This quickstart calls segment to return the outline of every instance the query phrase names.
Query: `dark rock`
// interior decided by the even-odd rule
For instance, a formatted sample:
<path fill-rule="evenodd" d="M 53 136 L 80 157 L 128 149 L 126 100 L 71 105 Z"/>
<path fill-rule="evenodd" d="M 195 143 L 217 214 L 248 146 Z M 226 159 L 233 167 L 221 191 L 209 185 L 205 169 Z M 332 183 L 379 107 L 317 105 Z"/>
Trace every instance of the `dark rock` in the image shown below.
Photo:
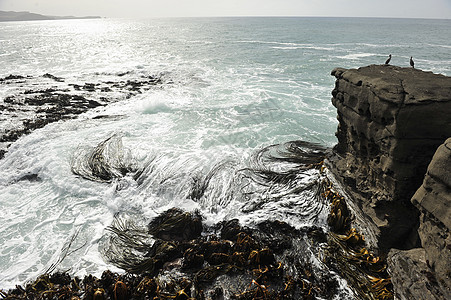
<path fill-rule="evenodd" d="M 0 81 L 13 80 L 19 79 L 23 79 L 26 77 L 19 75 L 14 75 L 10 74 L 10 75 L 5 77 L 5 78 L 0 79 Z"/>
<path fill-rule="evenodd" d="M 221 238 L 228 240 L 235 240 L 238 234 L 243 230 L 240 225 L 238 219 L 231 219 L 233 220 L 225 221 L 221 222 L 219 225 L 221 232 Z"/>
<path fill-rule="evenodd" d="M 98 84 L 90 83 L 85 83 L 85 84 L 82 88 L 87 91 L 94 92 L 95 92 L 96 88 L 96 85 Z"/>
<path fill-rule="evenodd" d="M 12 93 L 5 95 L 3 102 L 0 106 L 2 113 L 0 117 L 0 127 L 5 128 L 0 135 L 1 146 L 4 151 L 21 136 L 29 133 L 50 123 L 74 118 L 90 109 L 131 97 L 151 88 L 158 84 L 164 83 L 159 77 L 141 76 L 139 80 L 115 81 L 92 83 L 86 83 L 82 85 L 71 83 L 65 84 L 63 78 L 47 73 L 39 77 L 12 75 L 0 79 L 0 84 L 8 84 L 18 89 L 11 89 Z M 100 90 L 104 94 L 100 96 L 96 93 Z M 50 82 L 42 78 L 47 78 L 56 82 Z"/>
<path fill-rule="evenodd" d="M 25 180 L 33 182 L 38 182 L 42 181 L 40 177 L 39 178 L 38 174 L 27 174 L 23 176 L 16 180 L 19 181 L 23 181 Z"/>
<path fill-rule="evenodd" d="M 434 276 L 442 292 L 446 299 L 451 299 L 451 212 L 451 137 L 437 149 L 437 150 L 431 162 L 428 167 L 423 183 L 412 198 L 412 202 L 421 212 L 419 229 L 418 230 L 421 241 L 421 244 L 425 251 L 425 257 Z"/>
<path fill-rule="evenodd" d="M 451 122 L 447 122 L 451 113 L 451 78 L 411 68 L 382 65 L 373 65 L 356 69 L 335 69 L 331 72 L 337 79 L 333 93 L 332 103 L 337 107 L 339 124 L 337 132 L 338 143 L 329 161 L 330 169 L 347 187 L 348 193 L 357 200 L 358 205 L 370 220 L 369 226 L 379 237 L 379 246 L 384 249 L 393 247 L 404 249 L 420 246 L 417 233 L 419 211 L 409 201 L 423 179 L 424 174 L 435 150 L 451 133 Z"/>
<path fill-rule="evenodd" d="M 64 79 L 60 77 L 57 77 L 51 74 L 47 73 L 42 76 L 45 78 L 47 78 L 52 79 L 58 82 L 64 82 Z"/>
<path fill-rule="evenodd" d="M 148 227 L 149 233 L 164 240 L 174 240 L 178 241 L 189 240 L 199 237 L 202 231 L 202 219 L 198 212 L 193 213 L 185 212 L 177 208 L 171 208 L 155 218 L 149 223 Z"/>
<path fill-rule="evenodd" d="M 448 296 L 441 291 L 437 284 L 437 280 L 432 270 L 428 265 L 425 255 L 425 250 L 421 248 L 407 250 L 406 251 L 394 249 L 390 251 L 388 258 L 388 262 L 390 266 L 391 279 L 394 287 L 394 292 L 397 299 L 405 300 L 414 299 L 450 299 L 448 293 Z"/>

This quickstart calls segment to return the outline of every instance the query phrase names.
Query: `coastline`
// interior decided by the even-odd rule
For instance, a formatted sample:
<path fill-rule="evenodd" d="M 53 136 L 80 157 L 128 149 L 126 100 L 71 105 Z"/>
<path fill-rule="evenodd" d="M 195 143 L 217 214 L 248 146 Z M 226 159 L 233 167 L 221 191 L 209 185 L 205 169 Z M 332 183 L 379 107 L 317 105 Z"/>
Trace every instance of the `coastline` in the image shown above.
<path fill-rule="evenodd" d="M 0 22 L 15 22 L 30 21 L 59 20 L 82 19 L 100 19 L 100 16 L 84 16 L 80 17 L 74 16 L 53 16 L 43 15 L 26 11 L 17 12 L 11 11 L 0 11 Z"/>
<path fill-rule="evenodd" d="M 446 95 L 442 96 L 437 88 L 422 88 L 422 84 L 436 86 L 435 80 L 450 82 L 451 78 L 411 69 L 387 66 L 369 66 L 355 70 L 335 69 L 332 74 L 338 79 L 333 94 L 333 102 L 338 108 L 340 124 L 338 130 L 339 144 L 334 147 L 335 153 L 328 157 L 327 165 L 338 180 L 345 191 L 345 195 L 352 195 L 347 201 L 352 201 L 352 211 L 357 212 L 364 217 L 352 216 L 345 205 L 343 196 L 335 192 L 325 189 L 331 184 L 327 181 L 317 180 L 322 183 L 318 190 L 318 195 L 327 195 L 332 203 L 331 210 L 328 221 L 330 226 L 335 229 L 330 233 L 326 233 L 321 230 L 313 230 L 306 232 L 299 231 L 281 222 L 261 225 L 267 237 L 262 239 L 261 233 L 253 229 L 240 227 L 238 223 L 218 224 L 216 229 L 208 229 L 209 233 L 204 240 L 188 241 L 199 236 L 199 231 L 184 231 L 188 228 L 199 228 L 198 216 L 186 214 L 182 212 L 167 211 L 161 216 L 162 220 L 174 218 L 184 220 L 171 222 L 182 227 L 163 228 L 148 231 L 144 230 L 141 234 L 152 234 L 163 240 L 163 244 L 148 245 L 150 256 L 153 260 L 151 264 L 145 265 L 145 271 L 141 270 L 136 274 L 136 269 L 130 269 L 135 275 L 120 275 L 106 271 L 99 280 L 88 275 L 85 279 L 72 279 L 68 274 L 58 273 L 51 275 L 44 275 L 26 287 L 17 287 L 14 291 L 10 291 L 6 298 L 32 291 L 38 294 L 53 289 L 53 293 L 58 294 L 66 286 L 71 286 L 74 295 L 90 295 L 94 297 L 97 293 L 103 297 L 115 297 L 119 299 L 118 293 L 131 293 L 143 295 L 153 295 L 159 287 L 153 276 L 157 276 L 165 263 L 172 266 L 168 270 L 181 268 L 193 277 L 183 284 L 182 278 L 176 279 L 173 288 L 165 291 L 166 295 L 185 297 L 201 297 L 199 281 L 201 276 L 214 277 L 242 273 L 243 269 L 233 269 L 222 264 L 248 269 L 244 272 L 247 284 L 251 283 L 247 289 L 242 285 L 236 284 L 235 296 L 239 299 L 252 299 L 258 295 L 262 296 L 284 297 L 288 296 L 281 290 L 270 290 L 266 287 L 269 280 L 275 286 L 291 286 L 291 296 L 296 295 L 313 296 L 313 286 L 327 295 L 333 291 L 322 290 L 324 282 L 320 280 L 305 289 L 305 282 L 315 282 L 314 278 L 320 274 L 304 265 L 308 272 L 298 274 L 298 278 L 291 282 L 286 275 L 281 283 L 275 278 L 282 273 L 293 277 L 295 273 L 286 273 L 289 268 L 289 263 L 285 262 L 283 271 L 276 262 L 274 253 L 287 250 L 291 247 L 275 237 L 279 235 L 284 236 L 283 240 L 295 240 L 296 235 L 304 235 L 310 238 L 314 246 L 321 248 L 339 246 L 330 252 L 329 262 L 333 265 L 342 259 L 337 254 L 341 248 L 349 257 L 350 261 L 357 261 L 360 267 L 364 261 L 369 264 L 371 272 L 368 276 L 370 284 L 374 286 L 376 293 L 381 292 L 375 299 L 393 299 L 390 291 L 392 283 L 396 295 L 402 297 L 427 294 L 436 299 L 446 299 L 448 291 L 449 278 L 446 278 L 446 262 L 451 250 L 446 245 L 437 253 L 437 243 L 442 245 L 443 241 L 439 238 L 432 242 L 424 238 L 432 231 L 439 232 L 438 236 L 443 235 L 449 235 L 449 224 L 444 224 L 443 215 L 431 216 L 444 210 L 434 211 L 434 207 L 430 207 L 430 201 L 424 191 L 430 193 L 435 187 L 430 185 L 431 179 L 426 178 L 423 192 L 417 192 L 414 197 L 413 203 L 417 208 L 421 206 L 422 218 L 414 219 L 412 224 L 408 231 L 416 230 L 415 224 L 420 224 L 420 240 L 411 241 L 413 235 L 409 234 L 403 242 L 402 250 L 396 250 L 397 245 L 383 237 L 384 231 L 379 228 L 381 223 L 374 219 L 374 215 L 365 208 L 369 193 L 367 188 L 363 189 L 359 179 L 353 179 L 349 176 L 358 176 L 359 172 L 343 173 L 350 170 L 346 167 L 344 172 L 340 167 L 344 163 L 353 164 L 352 159 L 360 159 L 356 165 L 361 167 L 376 158 L 384 155 L 370 150 L 369 140 L 375 141 L 379 140 L 364 137 L 358 132 L 358 128 L 366 128 L 365 135 L 371 135 L 381 130 L 373 130 L 378 127 L 372 122 L 388 121 L 390 115 L 395 119 L 381 125 L 387 130 L 382 130 L 383 134 L 388 134 L 389 140 L 394 133 L 396 143 L 401 143 L 406 134 L 412 131 L 408 128 L 397 129 L 398 117 L 402 121 L 403 114 L 402 109 L 407 109 L 409 117 L 413 115 L 412 109 L 419 109 L 418 113 L 425 113 L 434 114 L 439 109 L 441 114 L 448 115 L 451 98 Z M 427 174 L 433 178 L 440 178 L 448 176 L 446 172 L 449 163 L 448 154 L 437 155 L 441 158 L 434 163 L 430 163 L 436 147 L 428 146 L 427 149 L 432 149 L 426 155 L 423 147 L 421 160 L 415 157 L 409 158 L 409 166 L 414 161 L 424 170 L 420 178 L 422 182 L 425 172 L 424 168 L 425 160 L 429 167 Z M 409 201 L 413 194 L 421 186 L 411 186 L 411 190 L 406 191 L 402 185 L 393 185 L 365 182 L 372 190 L 371 194 L 378 200 L 387 193 L 392 193 L 391 197 L 400 201 Z M 398 278 L 405 278 L 406 270 L 402 270 L 403 260 L 420 267 L 419 274 L 429 274 L 425 283 L 418 289 L 412 290 L 412 285 L 404 284 Z M 449 128 L 445 126 L 438 120 L 438 127 L 434 127 L 434 122 L 428 127 L 422 122 L 423 131 L 427 133 L 426 142 L 431 140 L 430 131 L 441 136 L 451 133 Z M 397 92 L 390 92 L 391 84 L 398 84 L 398 75 L 403 72 L 416 72 L 412 84 L 404 82 L 404 89 L 393 88 Z M 298 157 L 299 161 L 303 162 L 306 168 L 317 168 L 321 169 L 323 156 L 319 155 L 313 162 L 310 157 Z M 384 256 L 389 255 L 388 270 L 393 277 L 393 283 L 386 276 L 382 278 L 375 277 L 375 270 L 386 272 L 385 261 L 370 251 Z M 214 269 L 207 269 L 208 273 L 199 273 L 205 259 L 210 260 L 209 264 L 220 266 L 221 270 L 215 273 Z M 224 246 L 226 250 L 216 249 L 211 252 L 206 251 L 203 245 L 212 241 Z M 396 221 L 405 214 L 405 210 L 394 209 L 389 212 L 396 215 L 386 220 Z M 219 297 L 228 291 L 210 287 L 210 296 Z M 343 260 L 341 265 L 335 266 L 335 271 L 350 274 L 344 268 L 349 264 Z M 447 207 L 450 195 L 445 189 L 440 204 Z M 111 230 L 117 234 L 125 234 L 128 229 L 113 225 Z M 241 258 L 237 256 L 232 258 L 235 252 L 243 252 L 241 248 L 246 240 L 247 249 Z M 407 147 L 388 147 L 388 149 L 402 149 L 403 153 L 415 153 L 412 149 Z M 24 77 L 15 76 L 1 80 L 7 84 L 11 80 L 24 80 Z M 380 167 L 372 165 L 371 170 L 378 175 L 386 165 Z M 366 178 L 375 178 L 379 181 L 383 179 L 390 183 L 392 180 L 386 175 L 382 177 L 368 176 Z M 122 268 L 127 266 L 132 260 L 124 255 Z M 85 88 L 79 90 L 102 89 L 86 83 Z M 404 177 L 405 172 L 400 169 L 392 168 L 395 174 L 390 176 L 397 178 L 395 173 L 401 171 Z M 372 239 L 365 240 L 363 236 L 376 236 L 376 242 Z M 215 258 L 223 257 L 213 263 L 212 253 L 216 253 Z M 351 284 L 356 288 L 360 285 L 349 278 Z M 388 78 L 388 83 L 381 82 L 381 76 Z M 353 107 L 353 113 L 346 112 L 346 107 Z M 49 79 L 59 82 L 57 77 L 45 76 Z M 363 230 L 364 234 L 355 231 L 354 226 Z M 392 157 L 403 157 L 398 153 L 391 153 Z M 390 104 L 388 97 L 394 97 L 394 104 Z M 396 189 L 401 189 L 403 196 L 399 196 Z M 378 104 L 377 109 L 371 108 L 372 103 Z M 373 93 L 377 98 L 365 98 Z M 435 144 L 440 145 L 441 138 L 437 138 Z M 228 247 L 238 247 L 234 253 Z M 129 245 L 137 242 L 131 237 Z M 188 289 L 197 291 L 192 294 L 187 293 Z M 365 117 L 363 122 L 355 114 Z M 382 115 L 371 117 L 371 112 Z M 47 92 L 60 94 L 61 90 Z M 388 108 L 380 109 L 380 105 L 387 105 Z M 422 144 L 421 139 L 417 138 L 415 142 Z M 449 216 L 445 210 L 444 215 L 445 220 Z M 353 119 L 345 118 L 350 115 L 354 115 Z M 257 257 L 267 262 L 256 261 Z M 372 93 L 367 93 L 364 89 L 370 89 Z M 78 289 L 71 283 L 76 281 Z M 442 82 L 438 85 L 447 89 Z M 255 273 L 253 268 L 257 267 L 259 271 Z M 358 279 L 361 275 L 356 274 L 354 278 Z M 123 85 L 119 85 L 118 89 L 124 89 Z M 414 134 L 422 134 L 417 129 Z M 390 234 L 400 234 L 391 230 Z M 329 246 L 324 244 L 329 238 Z M 174 256 L 174 246 L 178 254 Z M 446 182 L 446 179 L 440 179 L 439 182 Z M 339 82 L 345 78 L 347 83 Z M 409 277 L 414 283 L 416 278 Z M 408 86 L 416 88 L 410 91 Z M 10 101 L 17 104 L 22 101 Z M 351 159 L 345 154 L 352 154 Z M 419 176 L 416 171 L 412 176 Z M 414 106 L 408 107 L 410 101 Z M 445 273 L 436 271 L 444 269 Z M 423 78 L 434 78 L 427 81 Z M 383 244 L 380 248 L 381 236 Z M 250 273 L 257 277 L 249 277 Z M 406 101 L 406 95 L 411 98 Z M 413 122 L 410 126 L 417 126 Z M 413 205 L 408 208 L 414 210 Z M 334 280 L 326 276 L 327 280 Z M 172 265 L 177 258 L 178 262 Z M 423 96 L 422 91 L 427 91 Z M 339 101 L 344 106 L 339 106 Z M 212 230 L 216 235 L 211 235 Z M 368 175 L 368 169 L 364 170 Z M 400 236 L 406 236 L 401 232 Z M 246 234 L 240 237 L 240 233 Z M 208 278 L 207 283 L 212 281 Z M 432 108 L 428 111 L 430 104 Z M 344 245 L 350 249 L 346 250 Z M 393 189 L 386 188 L 393 186 Z M 230 230 L 233 234 L 229 235 Z"/>

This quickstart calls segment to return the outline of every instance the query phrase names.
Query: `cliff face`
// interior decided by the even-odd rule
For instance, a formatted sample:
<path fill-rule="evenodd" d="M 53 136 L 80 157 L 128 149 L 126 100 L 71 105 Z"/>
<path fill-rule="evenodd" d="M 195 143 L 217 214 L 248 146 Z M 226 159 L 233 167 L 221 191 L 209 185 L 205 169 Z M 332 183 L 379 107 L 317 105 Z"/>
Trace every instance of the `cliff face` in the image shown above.
<path fill-rule="evenodd" d="M 400 299 L 451 299 L 451 137 L 451 98 L 451 78 L 410 68 L 403 68 L 386 65 L 373 65 L 357 69 L 333 69 L 332 74 L 337 78 L 332 101 L 337 108 L 339 124 L 337 132 L 338 142 L 329 160 L 330 169 L 344 185 L 344 189 L 351 195 L 367 220 L 362 226 L 367 226 L 372 233 L 376 233 L 378 244 L 382 249 L 390 250 L 387 260 L 396 296 Z"/>
<path fill-rule="evenodd" d="M 451 134 L 451 78 L 411 68 L 404 68 L 386 65 L 373 65 L 356 69 L 333 69 L 332 74 L 337 78 L 333 96 L 332 103 L 337 107 L 339 124 L 337 132 L 338 143 L 330 160 L 331 169 L 343 182 L 364 213 L 368 216 L 372 227 L 378 236 L 378 244 L 383 249 L 393 248 L 408 249 L 419 245 L 417 230 L 419 222 L 419 210 L 412 205 L 410 199 L 421 184 L 428 165 L 435 151 Z"/>
<path fill-rule="evenodd" d="M 445 143 L 438 148 L 428 168 L 422 185 L 413 196 L 412 203 L 421 211 L 419 231 L 422 248 L 407 251 L 391 250 L 388 259 L 396 294 L 402 299 L 451 299 L 451 170 L 451 137 Z"/>

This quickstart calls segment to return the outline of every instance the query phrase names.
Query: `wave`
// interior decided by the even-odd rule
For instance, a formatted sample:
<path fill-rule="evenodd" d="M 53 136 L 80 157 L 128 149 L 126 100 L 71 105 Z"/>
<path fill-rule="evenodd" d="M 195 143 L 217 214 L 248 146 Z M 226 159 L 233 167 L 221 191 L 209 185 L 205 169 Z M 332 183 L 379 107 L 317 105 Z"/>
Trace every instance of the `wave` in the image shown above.
<path fill-rule="evenodd" d="M 451 45 L 447 45 L 435 44 L 427 44 L 428 46 L 437 47 L 445 48 L 450 49 L 451 47 Z"/>
<path fill-rule="evenodd" d="M 348 59 L 353 60 L 362 58 L 366 57 L 375 56 L 380 56 L 380 55 L 372 53 L 353 53 L 355 54 L 350 54 L 342 56 L 337 56 L 337 58 L 346 59 Z"/>
<path fill-rule="evenodd" d="M 334 48 L 327 47 L 311 46 L 290 46 L 284 47 L 280 46 L 276 46 L 274 47 L 270 47 L 273 49 L 292 50 L 303 49 L 323 50 L 328 51 L 333 51 L 336 49 Z"/>
<path fill-rule="evenodd" d="M 271 48 L 278 49 L 306 49 L 323 50 L 332 51 L 336 49 L 333 47 L 324 47 L 313 44 L 296 43 L 288 42 L 281 42 L 261 41 L 235 41 L 238 43 L 253 43 L 262 44 L 277 45 L 281 45 L 278 47 L 273 47 Z M 334 44 L 329 44 L 326 46 L 334 46 Z"/>

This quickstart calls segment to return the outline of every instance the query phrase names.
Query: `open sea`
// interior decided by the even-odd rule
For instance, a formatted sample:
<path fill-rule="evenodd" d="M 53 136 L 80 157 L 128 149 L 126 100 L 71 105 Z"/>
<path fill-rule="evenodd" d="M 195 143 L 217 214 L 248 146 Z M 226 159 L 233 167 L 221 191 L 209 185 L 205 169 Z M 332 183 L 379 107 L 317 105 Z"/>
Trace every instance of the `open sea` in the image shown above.
<path fill-rule="evenodd" d="M 391 53 L 391 64 L 408 67 L 411 55 L 417 68 L 451 76 L 451 20 L 359 18 L 263 18 L 191 18 L 136 20 L 122 19 L 67 20 L 0 23 L 0 78 L 12 74 L 39 77 L 47 73 L 63 78 L 66 86 L 103 83 L 120 80 L 136 80 L 150 76 L 161 79 L 161 84 L 135 94 L 116 92 L 108 95 L 119 101 L 90 110 L 74 119 L 49 124 L 15 141 L 0 162 L 0 289 L 8 289 L 31 280 L 58 263 L 57 270 L 68 270 L 73 275 L 99 274 L 106 269 L 121 271 L 106 261 L 99 250 L 105 242 L 106 228 L 111 225 L 116 214 L 125 214 L 144 224 L 168 208 L 177 207 L 190 211 L 199 210 L 206 225 L 236 218 L 244 225 L 251 226 L 262 220 L 282 220 L 297 228 L 308 226 L 327 227 L 328 204 L 311 203 L 311 192 L 291 193 L 287 190 L 276 197 L 269 187 L 249 184 L 241 171 L 255 164 L 255 153 L 268 146 L 298 140 L 316 143 L 329 148 L 335 144 L 336 112 L 330 101 L 335 79 L 329 74 L 334 67 L 355 68 L 372 64 L 383 64 Z M 105 182 L 89 180 L 73 173 L 74 166 L 82 168 L 84 155 L 107 139 L 113 158 L 142 172 L 138 181 L 130 174 Z M 0 84 L 0 104 L 11 95 L 25 92 L 30 86 Z M 210 173 L 207 190 L 199 198 L 190 197 L 190 185 Z M 12 121 L 0 123 L 1 131 L 17 124 Z M 280 163 L 269 167 L 279 169 L 290 168 L 288 163 Z M 89 97 L 98 100 L 105 95 L 94 91 Z M 60 83 L 41 82 L 43 90 Z M 19 180 L 31 174 L 40 180 Z M 299 182 L 314 180 L 303 174 Z M 32 88 L 40 88 L 38 80 Z M 66 247 L 72 241 L 69 252 Z"/>

